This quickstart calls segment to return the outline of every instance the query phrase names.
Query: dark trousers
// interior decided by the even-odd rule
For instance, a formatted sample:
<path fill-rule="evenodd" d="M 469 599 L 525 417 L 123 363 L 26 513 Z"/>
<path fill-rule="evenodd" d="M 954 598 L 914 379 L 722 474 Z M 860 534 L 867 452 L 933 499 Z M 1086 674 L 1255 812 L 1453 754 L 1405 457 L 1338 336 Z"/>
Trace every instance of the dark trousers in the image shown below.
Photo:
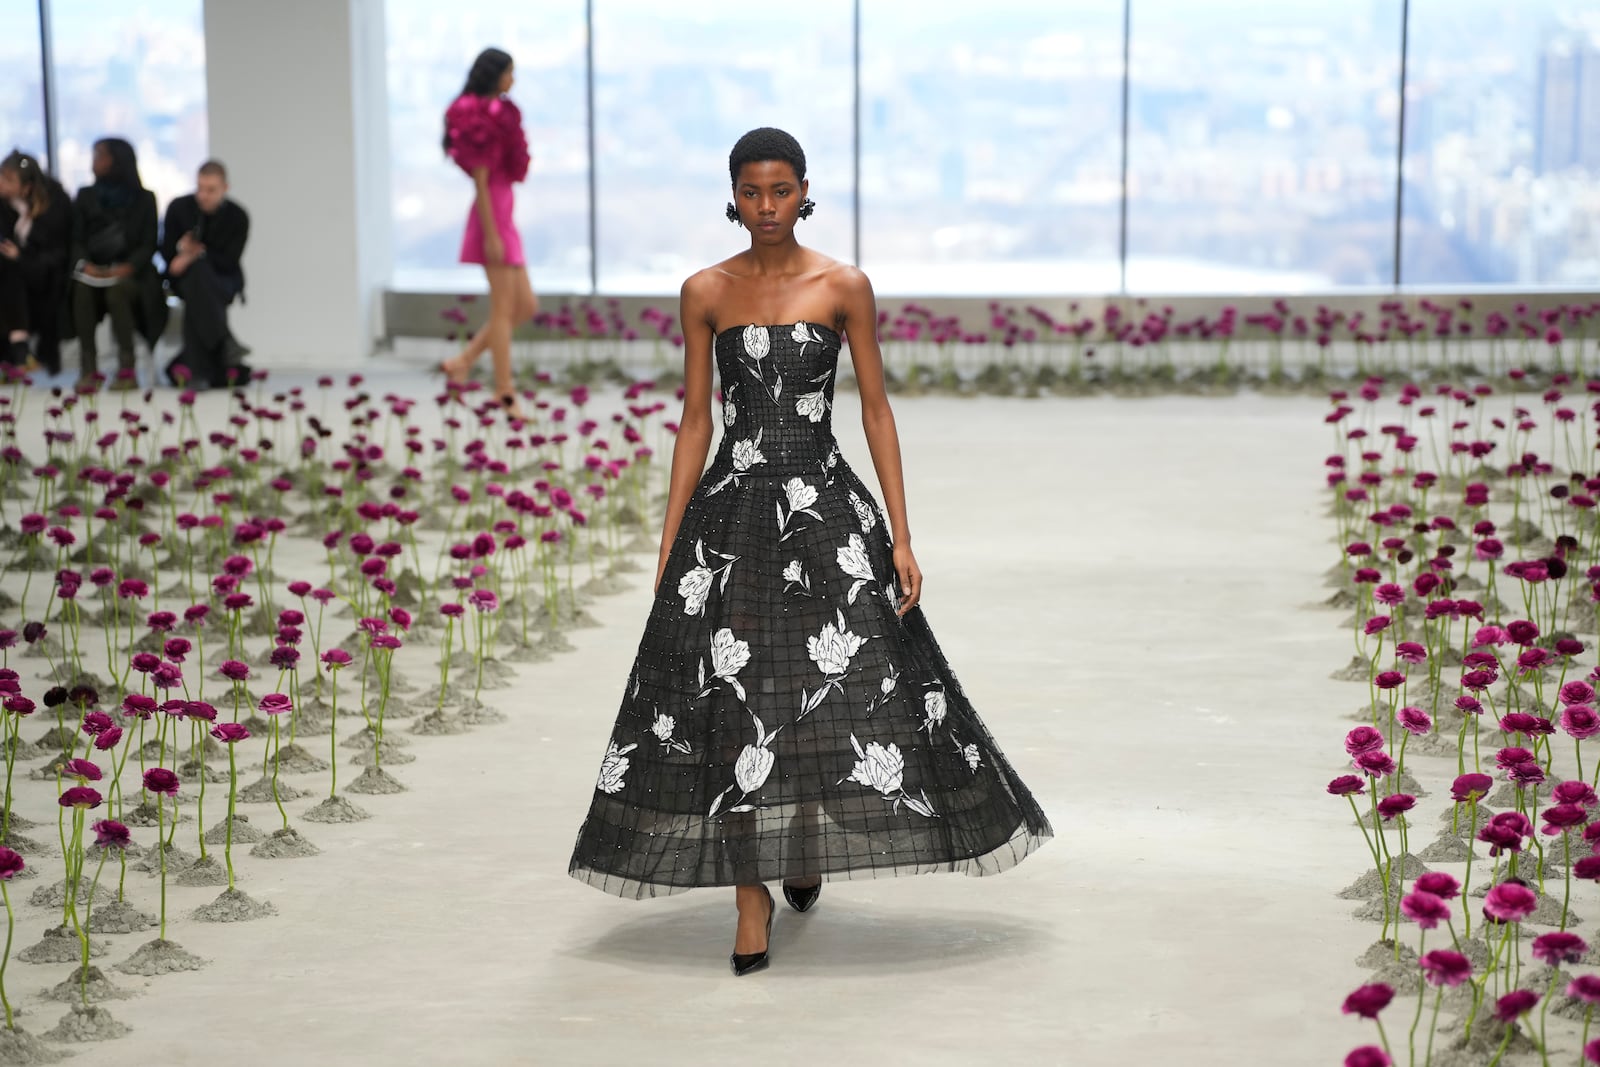
<path fill-rule="evenodd" d="M 80 375 L 87 376 L 98 372 L 96 329 L 101 318 L 109 314 L 118 355 L 119 369 L 135 368 L 136 354 L 134 341 L 135 327 L 134 308 L 140 292 L 141 281 L 135 275 L 120 280 L 113 286 L 101 288 L 73 281 L 73 312 L 80 352 Z"/>
<path fill-rule="evenodd" d="M 183 349 L 180 359 L 196 376 L 206 379 L 212 385 L 222 385 L 226 379 L 225 341 L 229 338 L 227 307 L 241 290 L 238 277 L 217 272 L 204 257 L 190 264 L 183 274 L 170 280 L 171 287 L 184 302 Z"/>
<path fill-rule="evenodd" d="M 0 257 L 0 342 L 5 342 L 13 331 L 30 331 L 28 290 L 25 276 L 16 261 Z"/>

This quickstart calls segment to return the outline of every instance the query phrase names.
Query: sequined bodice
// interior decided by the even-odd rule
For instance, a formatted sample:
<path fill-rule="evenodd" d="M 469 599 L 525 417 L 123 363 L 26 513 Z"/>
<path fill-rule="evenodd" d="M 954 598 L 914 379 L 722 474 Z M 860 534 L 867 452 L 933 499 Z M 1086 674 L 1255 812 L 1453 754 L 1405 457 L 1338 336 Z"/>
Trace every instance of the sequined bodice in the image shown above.
<path fill-rule="evenodd" d="M 726 329 L 715 337 L 714 348 L 723 394 L 723 438 L 711 469 L 721 474 L 749 471 L 753 475 L 780 474 L 824 470 L 837 461 L 837 448 L 832 429 L 832 411 L 840 338 L 832 329 L 813 322 L 779 325 L 751 325 Z"/>

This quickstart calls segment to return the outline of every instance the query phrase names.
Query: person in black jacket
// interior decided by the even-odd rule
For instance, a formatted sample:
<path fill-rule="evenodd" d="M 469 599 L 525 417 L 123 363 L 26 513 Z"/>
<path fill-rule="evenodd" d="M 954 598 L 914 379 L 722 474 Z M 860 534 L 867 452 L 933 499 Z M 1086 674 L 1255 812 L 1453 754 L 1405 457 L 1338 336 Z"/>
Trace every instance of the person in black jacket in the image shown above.
<path fill-rule="evenodd" d="M 118 354 L 119 369 L 113 387 L 135 388 L 135 329 L 142 317 L 152 348 L 161 331 L 152 320 L 151 294 L 165 311 L 153 259 L 157 244 L 157 216 L 155 195 L 142 186 L 133 147 L 121 138 L 104 138 L 94 144 L 92 162 L 95 183 L 80 190 L 75 203 L 73 309 L 80 354 L 80 385 L 91 383 L 98 373 L 96 331 L 100 318 L 109 313 Z"/>
<path fill-rule="evenodd" d="M 241 360 L 248 350 L 233 337 L 227 323 L 227 306 L 244 291 L 244 278 L 241 261 L 249 232 L 249 214 L 228 196 L 227 170 L 219 161 L 209 160 L 199 168 L 195 193 L 177 198 L 168 206 L 162 230 L 161 253 L 166 262 L 168 286 L 184 300 L 183 349 L 167 366 L 167 376 L 176 384 L 186 379 L 216 386 L 248 382 L 249 372 Z"/>
<path fill-rule="evenodd" d="M 62 304 L 66 288 L 72 221 L 71 201 L 63 186 L 42 169 L 37 159 L 16 149 L 0 161 L 0 346 L 0 361 L 19 367 L 28 363 L 28 334 L 37 335 L 37 358 L 52 374 L 59 372 Z"/>

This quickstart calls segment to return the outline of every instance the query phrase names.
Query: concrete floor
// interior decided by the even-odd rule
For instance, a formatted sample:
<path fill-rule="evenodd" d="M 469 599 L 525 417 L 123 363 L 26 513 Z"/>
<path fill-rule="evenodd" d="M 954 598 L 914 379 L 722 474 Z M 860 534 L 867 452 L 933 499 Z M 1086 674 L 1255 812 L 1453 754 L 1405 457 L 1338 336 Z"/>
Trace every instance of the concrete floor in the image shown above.
<path fill-rule="evenodd" d="M 178 921 L 168 935 L 212 961 L 204 971 L 126 982 L 146 995 L 112 1006 L 134 1035 L 81 1053 L 74 1063 L 385 1064 L 1055 1063 L 1079 1066 L 1333 1063 L 1372 1035 L 1338 1008 L 1362 977 L 1352 958 L 1377 936 L 1333 895 L 1367 865 L 1346 807 L 1321 788 L 1339 768 L 1348 697 L 1327 674 L 1348 659 L 1347 640 L 1328 613 L 1309 610 L 1332 554 L 1319 485 L 1328 438 L 1316 399 L 1228 399 L 906 399 L 896 403 L 927 616 L 979 711 L 1054 823 L 1057 838 L 1015 870 L 989 880 L 947 875 L 831 884 L 808 916 L 779 907 L 769 972 L 737 980 L 727 973 L 734 914 L 731 890 L 706 890 L 655 901 L 621 902 L 568 879 L 565 866 L 648 607 L 652 554 L 630 590 L 589 607 L 604 627 L 571 632 L 577 652 L 521 669 L 520 686 L 493 694 L 512 722 L 458 737 L 417 740 L 418 762 L 394 769 L 412 791 L 360 801 L 379 817 L 357 825 L 304 827 L 325 854 L 300 861 L 241 860 L 242 888 L 277 905 L 278 919 L 228 927 Z M 65 969 L 13 964 L 6 977 L 37 1033 L 62 1012 L 30 994 Z M 853 398 L 841 395 L 838 431 L 849 462 L 875 485 Z M 174 915 L 213 898 L 215 890 L 174 890 Z M 112 962 L 150 935 L 116 937 Z"/>

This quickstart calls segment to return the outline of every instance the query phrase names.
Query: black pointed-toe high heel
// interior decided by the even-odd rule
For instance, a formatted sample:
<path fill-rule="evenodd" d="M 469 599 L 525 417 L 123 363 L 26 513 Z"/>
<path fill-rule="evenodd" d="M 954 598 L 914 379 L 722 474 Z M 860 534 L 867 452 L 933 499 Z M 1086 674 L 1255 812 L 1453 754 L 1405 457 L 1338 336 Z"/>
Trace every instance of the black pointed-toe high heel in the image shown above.
<path fill-rule="evenodd" d="M 821 884 L 820 879 L 816 885 L 808 887 L 792 887 L 787 884 L 783 884 L 783 893 L 787 902 L 796 912 L 805 913 L 812 907 L 820 896 Z"/>
<path fill-rule="evenodd" d="M 767 947 L 760 952 L 746 954 L 734 953 L 730 955 L 730 965 L 735 976 L 742 976 L 768 967 L 771 930 L 775 913 L 775 903 L 769 890 L 763 884 L 762 888 L 767 897 L 769 905 L 769 916 L 767 922 Z"/>

